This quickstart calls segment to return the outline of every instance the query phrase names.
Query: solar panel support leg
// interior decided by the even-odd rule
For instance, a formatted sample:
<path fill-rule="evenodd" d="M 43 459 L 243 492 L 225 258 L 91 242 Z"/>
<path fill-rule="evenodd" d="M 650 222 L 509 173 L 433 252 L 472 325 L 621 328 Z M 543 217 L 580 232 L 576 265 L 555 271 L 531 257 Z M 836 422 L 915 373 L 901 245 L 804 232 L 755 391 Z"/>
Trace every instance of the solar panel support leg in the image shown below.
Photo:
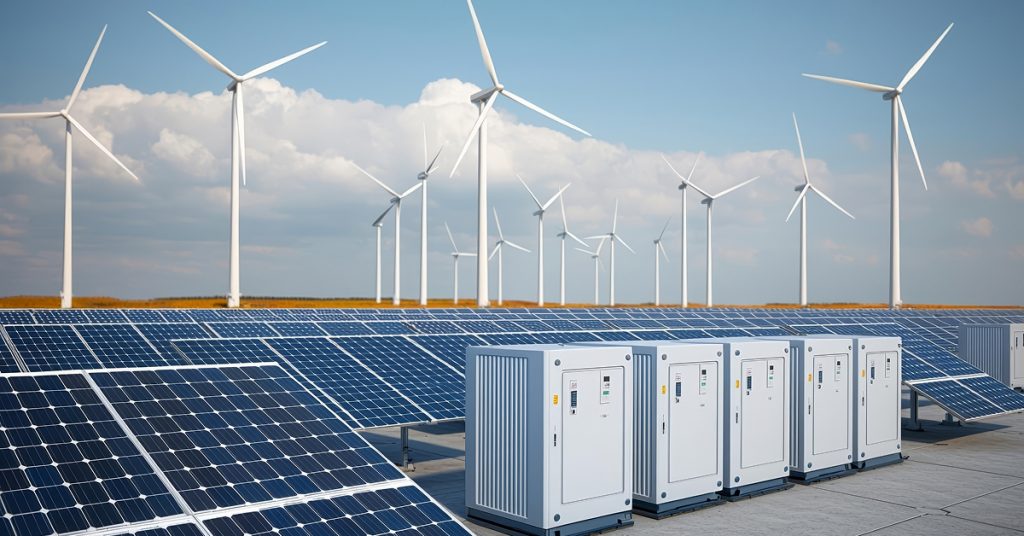
<path fill-rule="evenodd" d="M 960 424 L 951 414 L 947 412 L 944 418 L 941 422 L 942 425 L 951 426 L 958 425 Z"/>
<path fill-rule="evenodd" d="M 402 460 L 402 470 L 408 472 L 415 472 L 415 467 L 410 457 L 409 436 L 409 427 L 403 425 L 400 429 Z"/>
<path fill-rule="evenodd" d="M 910 417 L 909 421 L 905 427 L 906 430 L 913 431 L 925 431 L 918 418 L 918 401 L 919 394 L 915 391 L 910 389 Z"/>

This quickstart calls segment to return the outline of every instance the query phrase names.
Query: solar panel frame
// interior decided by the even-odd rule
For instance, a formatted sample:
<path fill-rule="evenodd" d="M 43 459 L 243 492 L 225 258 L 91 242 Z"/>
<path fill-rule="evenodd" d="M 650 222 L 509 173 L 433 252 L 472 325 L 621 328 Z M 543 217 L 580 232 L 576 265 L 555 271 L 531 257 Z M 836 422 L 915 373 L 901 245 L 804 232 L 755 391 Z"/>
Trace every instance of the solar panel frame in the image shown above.
<path fill-rule="evenodd" d="M 946 411 L 963 421 L 968 422 L 1004 413 L 1001 408 L 965 386 L 954 379 L 942 379 L 908 384 L 910 388 L 932 400 Z"/>
<path fill-rule="evenodd" d="M 104 367 L 111 368 L 171 365 L 182 364 L 184 360 L 174 357 L 167 358 L 161 355 L 147 339 L 131 324 L 82 324 L 74 327 L 78 334 Z"/>
<path fill-rule="evenodd" d="M 205 326 L 218 337 L 227 338 L 253 338 L 276 337 L 280 335 L 266 323 L 257 321 L 236 321 L 232 322 L 206 322 Z"/>
<path fill-rule="evenodd" d="M 181 355 L 172 347 L 170 340 L 184 339 L 213 338 L 211 334 L 199 324 L 195 323 L 141 323 L 134 325 L 139 331 L 157 350 L 165 359 L 177 359 Z"/>
<path fill-rule="evenodd" d="M 191 364 L 200 365 L 212 365 L 274 362 L 278 355 L 260 339 L 224 339 L 210 338 L 208 339 L 180 340 L 171 341 L 172 346 Z"/>
<path fill-rule="evenodd" d="M 62 371 L 99 368 L 101 364 L 71 325 L 43 325 L 35 324 L 33 325 L 16 325 L 3 327 L 7 337 L 26 369 L 31 372 Z"/>
<path fill-rule="evenodd" d="M 368 335 L 374 334 L 373 330 L 366 326 L 366 324 L 360 321 L 332 321 L 330 322 L 317 322 L 317 326 L 331 336 L 345 336 Z"/>
<path fill-rule="evenodd" d="M 284 337 L 321 336 L 326 336 L 329 334 L 320 328 L 316 323 L 308 321 L 271 321 L 266 323 L 275 331 Z"/>
<path fill-rule="evenodd" d="M 470 346 L 480 346 L 486 344 L 481 337 L 471 334 L 451 334 L 447 335 L 412 335 L 405 337 L 436 357 L 444 361 L 461 373 L 465 374 L 465 363 L 466 349 Z"/>

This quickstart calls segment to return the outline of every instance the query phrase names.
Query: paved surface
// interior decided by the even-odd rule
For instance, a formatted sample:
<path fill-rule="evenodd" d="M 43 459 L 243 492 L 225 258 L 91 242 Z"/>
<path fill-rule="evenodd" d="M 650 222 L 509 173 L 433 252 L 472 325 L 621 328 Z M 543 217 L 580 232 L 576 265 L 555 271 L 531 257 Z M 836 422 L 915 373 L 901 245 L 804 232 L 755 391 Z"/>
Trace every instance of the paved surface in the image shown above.
<path fill-rule="evenodd" d="M 610 533 L 615 535 L 642 534 L 734 534 L 883 535 L 987 535 L 1024 533 L 1024 414 L 1008 415 L 962 426 L 938 424 L 945 413 L 922 398 L 920 413 L 925 432 L 903 431 L 903 453 L 910 457 L 904 463 L 809 486 L 798 485 L 789 490 L 656 521 L 635 515 L 635 526 Z M 462 422 L 413 428 L 409 433 L 415 471 L 408 474 L 456 515 L 464 515 L 464 430 Z M 395 462 L 401 459 L 398 428 L 362 434 Z M 468 528 L 481 535 L 500 534 L 467 521 Z M 910 417 L 906 406 L 903 417 Z"/>

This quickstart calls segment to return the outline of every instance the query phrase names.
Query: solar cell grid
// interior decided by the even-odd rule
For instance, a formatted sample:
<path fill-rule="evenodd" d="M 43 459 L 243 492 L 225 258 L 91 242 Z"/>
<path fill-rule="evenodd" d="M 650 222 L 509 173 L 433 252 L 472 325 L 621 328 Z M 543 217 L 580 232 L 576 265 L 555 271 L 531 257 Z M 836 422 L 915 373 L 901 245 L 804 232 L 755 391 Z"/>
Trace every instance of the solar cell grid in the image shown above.
<path fill-rule="evenodd" d="M 514 326 L 509 326 L 507 328 L 502 324 L 488 320 L 460 320 L 459 324 L 461 328 L 470 333 L 494 333 L 508 331 L 510 330 L 508 328 L 514 328 Z"/>
<path fill-rule="evenodd" d="M 223 321 L 228 319 L 220 315 L 218 311 L 198 309 L 193 309 L 185 311 L 189 321 L 200 322 L 214 322 Z"/>
<path fill-rule="evenodd" d="M 318 322 L 317 325 L 331 336 L 362 335 L 369 335 L 374 333 L 363 322 L 355 321 L 345 321 L 343 322 Z"/>
<path fill-rule="evenodd" d="M 277 321 L 268 323 L 275 331 L 286 337 L 305 336 L 324 336 L 328 334 L 312 322 L 283 322 Z"/>
<path fill-rule="evenodd" d="M 668 330 L 670 337 L 674 339 L 688 339 L 705 338 L 711 336 L 703 330 L 695 329 L 676 329 L 674 330 Z"/>
<path fill-rule="evenodd" d="M 143 335 L 160 353 L 166 359 L 177 359 L 179 355 L 170 344 L 170 340 L 181 339 L 188 339 L 211 338 L 210 334 L 198 324 L 190 323 L 156 323 L 152 324 L 138 324 L 134 325 Z"/>
<path fill-rule="evenodd" d="M 172 341 L 172 345 L 192 364 L 201 365 L 231 364 L 272 362 L 276 360 L 276 354 L 261 341 L 254 339 L 200 339 L 194 340 Z"/>
<path fill-rule="evenodd" d="M 31 324 L 35 323 L 35 319 L 30 311 L 18 310 L 0 310 L 0 324 Z"/>
<path fill-rule="evenodd" d="M 217 336 L 228 338 L 232 337 L 249 338 L 275 337 L 280 335 L 264 322 L 256 322 L 240 321 L 238 322 L 207 322 L 206 326 L 214 332 Z"/>
<path fill-rule="evenodd" d="M 193 321 L 192 317 L 184 310 L 160 310 L 161 314 L 167 322 L 175 322 L 192 323 Z"/>
<path fill-rule="evenodd" d="M 704 330 L 710 337 L 744 337 L 749 336 L 745 330 L 741 329 L 717 328 L 710 328 Z"/>
<path fill-rule="evenodd" d="M 153 366 L 181 364 L 181 359 L 165 359 L 156 352 L 131 324 L 86 324 L 75 327 L 82 338 L 104 366 L 110 368 Z"/>
<path fill-rule="evenodd" d="M 505 345 L 528 344 L 539 344 L 540 340 L 534 334 L 522 333 L 498 333 L 494 334 L 483 334 L 479 336 L 489 345 Z"/>
<path fill-rule="evenodd" d="M 603 341 L 633 341 L 640 340 L 639 337 L 628 331 L 599 331 L 592 333 Z"/>
<path fill-rule="evenodd" d="M 0 372 L 5 373 L 19 372 L 20 368 L 14 355 L 8 346 L 6 341 L 0 336 Z"/>
<path fill-rule="evenodd" d="M 993 404 L 955 380 L 940 380 L 929 382 L 911 384 L 911 388 L 933 400 L 945 409 L 964 420 L 971 420 L 1002 413 L 1002 409 Z"/>
<path fill-rule="evenodd" d="M 147 323 L 154 322 L 159 323 L 167 321 L 159 311 L 150 309 L 127 309 L 122 311 L 131 323 Z"/>
<path fill-rule="evenodd" d="M 966 378 L 957 380 L 966 387 L 979 394 L 1004 410 L 1009 411 L 1015 411 L 1024 410 L 1024 395 L 1010 388 L 991 377 L 987 377 Z"/>
<path fill-rule="evenodd" d="M 143 527 L 135 529 L 129 528 L 123 531 L 113 533 L 109 536 L 204 536 L 202 530 L 195 524 L 191 522 L 169 524 L 166 526 L 153 527 L 144 525 Z"/>
<path fill-rule="evenodd" d="M 29 325 L 25 326 L 6 326 L 5 329 L 18 354 L 28 369 L 33 372 L 59 370 L 77 370 L 101 367 L 98 362 L 71 326 L 61 325 Z"/>
<path fill-rule="evenodd" d="M 670 339 L 671 337 L 670 332 L 663 330 L 633 330 L 629 332 L 640 340 L 661 340 Z"/>
<path fill-rule="evenodd" d="M 112 309 L 93 309 L 91 310 L 85 310 L 84 312 L 89 322 L 98 323 L 128 323 L 128 318 L 120 310 Z"/>
<path fill-rule="evenodd" d="M 0 499 L 0 533 L 27 536 L 69 533 L 182 514 L 181 510 L 153 469 L 113 417 L 82 374 L 44 374 L 0 377 Z"/>
<path fill-rule="evenodd" d="M 83 310 L 61 309 L 56 310 L 37 310 L 32 313 L 35 319 L 35 323 L 42 324 L 76 324 L 89 322 Z"/>
<path fill-rule="evenodd" d="M 399 321 L 377 321 L 375 322 L 367 322 L 366 325 L 373 333 L 382 335 L 405 334 L 410 334 L 415 332 L 412 329 L 404 323 Z"/>
<path fill-rule="evenodd" d="M 473 335 L 417 335 L 408 337 L 435 356 L 443 360 L 464 374 L 466 349 L 470 346 L 477 346 L 485 344 L 481 338 Z"/>
<path fill-rule="evenodd" d="M 353 337 L 332 339 L 338 344 L 400 392 L 437 420 L 464 418 L 464 403 L 465 381 L 460 374 L 403 338 L 395 337 Z"/>
<path fill-rule="evenodd" d="M 425 320 L 418 320 L 414 321 L 407 321 L 406 324 L 413 332 L 425 334 L 455 334 L 464 333 L 464 330 L 459 327 L 455 322 L 447 321 Z"/>
<path fill-rule="evenodd" d="M 93 378 L 133 434 L 134 434 L 192 510 L 199 512 L 402 478 L 401 474 L 278 365 L 261 365 L 95 372 Z"/>
<path fill-rule="evenodd" d="M 280 338 L 267 341 L 300 375 L 336 402 L 363 428 L 368 428 L 431 421 L 430 417 L 397 391 L 342 351 L 329 340 L 313 338 Z"/>

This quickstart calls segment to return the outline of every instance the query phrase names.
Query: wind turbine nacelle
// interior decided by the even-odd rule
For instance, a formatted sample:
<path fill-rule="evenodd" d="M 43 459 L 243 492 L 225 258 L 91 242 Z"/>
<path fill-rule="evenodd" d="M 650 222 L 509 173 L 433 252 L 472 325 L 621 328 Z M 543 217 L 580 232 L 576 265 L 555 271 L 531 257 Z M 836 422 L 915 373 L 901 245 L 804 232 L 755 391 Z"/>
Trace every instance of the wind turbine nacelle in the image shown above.
<path fill-rule="evenodd" d="M 485 101 L 490 97 L 492 93 L 503 90 L 503 86 L 499 85 L 481 91 L 474 94 L 470 97 L 470 101 L 474 103 L 479 102 Z"/>
<path fill-rule="evenodd" d="M 794 188 L 794 191 L 799 192 L 803 190 L 805 186 L 806 185 L 799 185 Z"/>
<path fill-rule="evenodd" d="M 701 201 L 701 204 L 709 205 L 710 206 L 713 201 L 714 200 L 710 198 L 706 198 Z"/>
<path fill-rule="evenodd" d="M 881 98 L 885 101 L 889 101 L 894 99 L 895 98 L 900 95 L 900 91 L 895 90 L 884 93 Z"/>
<path fill-rule="evenodd" d="M 423 172 L 421 172 L 417 175 L 417 179 L 425 181 L 428 177 L 427 173 Z"/>

